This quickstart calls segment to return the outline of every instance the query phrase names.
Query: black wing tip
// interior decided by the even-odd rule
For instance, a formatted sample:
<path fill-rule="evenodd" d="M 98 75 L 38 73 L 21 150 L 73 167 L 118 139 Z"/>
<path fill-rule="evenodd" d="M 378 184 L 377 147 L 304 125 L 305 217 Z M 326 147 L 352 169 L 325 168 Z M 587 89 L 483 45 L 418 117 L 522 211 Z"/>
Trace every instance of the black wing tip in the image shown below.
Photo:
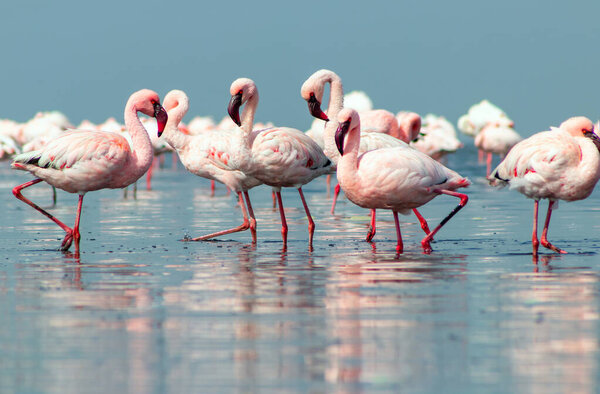
<path fill-rule="evenodd" d="M 501 177 L 498 175 L 498 171 L 495 171 L 493 174 L 494 178 L 495 178 L 503 182 L 509 183 L 508 182 L 510 181 L 507 179 L 505 179 Z"/>

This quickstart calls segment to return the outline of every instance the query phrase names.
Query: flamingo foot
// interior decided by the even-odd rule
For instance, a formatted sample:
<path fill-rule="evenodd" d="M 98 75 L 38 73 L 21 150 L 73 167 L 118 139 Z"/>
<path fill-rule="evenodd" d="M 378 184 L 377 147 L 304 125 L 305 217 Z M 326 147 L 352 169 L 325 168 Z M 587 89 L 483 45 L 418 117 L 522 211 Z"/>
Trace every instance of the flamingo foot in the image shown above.
<path fill-rule="evenodd" d="M 237 232 L 244 231 L 250 228 L 250 223 L 246 221 L 239 226 L 234 228 L 213 233 L 198 237 L 194 238 L 185 237 L 179 241 L 186 242 L 194 242 L 208 240 L 220 236 L 228 234 Z"/>
<path fill-rule="evenodd" d="M 63 251 L 67 251 L 70 247 L 73 241 L 73 232 L 71 231 L 72 232 L 67 232 L 64 239 L 63 240 L 59 249 L 59 250 Z"/>
<path fill-rule="evenodd" d="M 566 251 L 559 248 L 550 243 L 547 239 L 541 239 L 541 245 L 546 248 L 551 250 L 557 253 L 563 254 L 567 254 L 567 252 Z"/>
<path fill-rule="evenodd" d="M 423 249 L 423 253 L 426 254 L 431 254 L 432 250 L 430 243 L 430 239 L 429 241 L 426 236 L 421 242 L 422 247 Z"/>
<path fill-rule="evenodd" d="M 372 240 L 374 237 L 376 233 L 375 228 L 374 230 L 371 226 L 369 229 L 369 231 L 366 237 L 366 242 L 372 242 Z"/>

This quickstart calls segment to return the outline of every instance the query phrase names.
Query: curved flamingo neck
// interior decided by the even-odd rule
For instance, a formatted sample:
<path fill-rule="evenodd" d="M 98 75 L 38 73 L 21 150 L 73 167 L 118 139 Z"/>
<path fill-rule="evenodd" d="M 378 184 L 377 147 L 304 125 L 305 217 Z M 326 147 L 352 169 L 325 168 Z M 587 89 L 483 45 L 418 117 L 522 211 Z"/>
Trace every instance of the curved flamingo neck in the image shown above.
<path fill-rule="evenodd" d="M 355 174 L 358 172 L 358 157 L 360 142 L 360 125 L 350 129 L 345 138 L 344 147 L 343 149 L 344 153 L 339 159 L 337 164 L 338 172 L 338 181 L 340 178 L 340 173 L 345 178 L 342 182 L 349 184 L 353 183 L 356 178 Z"/>
<path fill-rule="evenodd" d="M 243 130 L 244 136 L 249 136 L 253 130 L 253 126 L 255 115 L 259 100 L 258 92 L 249 97 L 244 107 L 241 118 L 241 124 L 240 128 Z"/>
<path fill-rule="evenodd" d="M 186 100 L 178 100 L 177 105 L 169 110 L 167 111 L 168 115 L 168 119 L 163 134 L 163 138 L 165 138 L 168 144 L 178 151 L 184 149 L 188 144 L 191 137 L 180 131 L 178 127 L 189 108 L 189 105 Z"/>
<path fill-rule="evenodd" d="M 335 144 L 335 135 L 338 125 L 337 116 L 343 107 L 343 87 L 341 79 L 340 77 L 333 73 L 323 80 L 323 85 L 329 82 L 330 84 L 330 94 L 327 112 L 327 115 L 329 119 L 325 126 L 323 135 L 324 139 L 324 149 L 327 156 L 336 164 L 339 159 L 339 152 Z"/>
<path fill-rule="evenodd" d="M 356 161 L 358 157 L 360 145 L 361 132 L 360 123 L 348 131 L 344 145 L 344 158 L 347 154 Z"/>
<path fill-rule="evenodd" d="M 330 82 L 330 95 L 327 112 L 329 119 L 337 119 L 337 116 L 343 107 L 343 87 L 341 79 L 337 75 L 333 74 L 326 82 Z"/>
<path fill-rule="evenodd" d="M 125 109 L 124 116 L 126 128 L 130 135 L 132 140 L 132 159 L 129 164 L 132 177 L 136 180 L 144 174 L 149 168 L 152 162 L 153 156 L 153 151 L 150 139 L 148 133 L 141 122 L 138 115 L 137 102 L 128 102 Z"/>

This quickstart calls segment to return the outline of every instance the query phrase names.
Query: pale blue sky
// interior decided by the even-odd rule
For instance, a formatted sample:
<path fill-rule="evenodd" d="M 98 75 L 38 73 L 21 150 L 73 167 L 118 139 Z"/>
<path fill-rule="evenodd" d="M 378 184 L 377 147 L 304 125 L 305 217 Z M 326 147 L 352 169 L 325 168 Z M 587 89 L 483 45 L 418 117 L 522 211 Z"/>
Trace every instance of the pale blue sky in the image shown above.
<path fill-rule="evenodd" d="M 0 14 L 0 33 L 3 38 L 1 117 L 24 121 L 40 110 L 59 109 L 76 123 L 86 117 L 98 123 L 112 114 L 122 120 L 123 107 L 130 93 L 144 87 L 158 91 L 161 96 L 174 87 L 185 90 L 192 100 L 188 120 L 195 115 L 212 115 L 219 120 L 226 112 L 229 84 L 239 76 L 255 79 L 261 95 L 257 118 L 305 130 L 312 121 L 298 92 L 303 81 L 319 68 L 331 68 L 343 78 L 345 90 L 364 89 L 379 108 L 443 114 L 453 122 L 474 103 L 486 97 L 506 111 L 515 120 L 517 130 L 526 136 L 575 115 L 584 115 L 596 120 L 600 117 L 600 100 L 597 96 L 600 67 L 600 1 L 551 2 L 518 0 L 488 1 L 409 1 L 381 2 L 349 1 L 339 2 L 311 1 L 211 2 L 155 1 L 133 2 L 110 0 L 90 2 L 70 1 L 16 1 L 3 5 Z"/>

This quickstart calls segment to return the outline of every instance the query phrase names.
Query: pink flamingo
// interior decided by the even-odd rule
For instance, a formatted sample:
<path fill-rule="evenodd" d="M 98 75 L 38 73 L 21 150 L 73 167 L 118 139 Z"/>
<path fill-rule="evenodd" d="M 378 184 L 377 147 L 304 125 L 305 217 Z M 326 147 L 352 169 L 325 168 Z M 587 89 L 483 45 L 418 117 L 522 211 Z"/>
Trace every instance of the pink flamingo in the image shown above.
<path fill-rule="evenodd" d="M 508 124 L 504 124 L 496 122 L 491 122 L 484 126 L 476 136 L 474 142 L 475 146 L 481 151 L 487 154 L 486 163 L 486 176 L 490 175 L 492 160 L 492 154 L 494 153 L 503 157 L 509 152 L 512 147 L 522 140 L 521 136 L 513 129 L 512 123 Z"/>
<path fill-rule="evenodd" d="M 461 116 L 458 120 L 457 124 L 460 131 L 472 137 L 476 137 L 481 130 L 487 125 L 491 123 L 512 127 L 514 123 L 506 114 L 503 110 L 485 99 L 480 102 L 471 106 L 466 114 Z M 478 162 L 483 162 L 484 151 L 478 148 Z"/>
<path fill-rule="evenodd" d="M 78 254 L 80 237 L 79 226 L 84 195 L 88 192 L 106 188 L 122 188 L 134 182 L 146 172 L 152 161 L 152 148 L 149 137 L 138 116 L 138 111 L 156 118 L 158 125 L 158 134 L 162 132 L 167 120 L 167 115 L 160 103 L 159 97 L 155 92 L 148 90 L 140 90 L 130 96 L 125 109 L 125 123 L 132 136 L 134 150 L 132 151 L 126 139 L 117 133 L 95 131 L 75 130 L 68 132 L 53 140 L 40 150 L 24 153 L 14 157 L 12 168 L 28 171 L 38 178 L 13 188 L 15 197 L 31 206 L 52 220 L 66 232 L 60 250 L 67 251 L 74 240 L 76 252 Z M 75 223 L 72 229 L 21 194 L 21 190 L 43 181 L 68 192 L 80 194 Z"/>
<path fill-rule="evenodd" d="M 384 148 L 359 154 L 360 138 L 360 121 L 357 111 L 350 109 L 344 109 L 338 115 L 338 127 L 334 138 L 339 151 L 342 156 L 338 163 L 337 173 L 338 181 L 350 201 L 364 208 L 375 209 L 392 209 L 394 217 L 397 235 L 397 252 L 402 253 L 403 247 L 398 218 L 398 212 L 405 213 L 428 202 L 440 194 L 444 194 L 460 198 L 460 203 L 437 227 L 423 238 L 421 244 L 425 253 L 431 253 L 430 242 L 439 229 L 469 201 L 467 195 L 454 191 L 470 184 L 469 180 L 452 171 L 430 157 L 414 149 L 407 147 Z"/>
<path fill-rule="evenodd" d="M 308 103 L 309 111 L 314 117 L 327 121 L 323 135 L 324 143 L 324 152 L 336 166 L 341 156 L 335 142 L 335 134 L 338 126 L 337 117 L 343 106 L 343 85 L 340 77 L 332 71 L 324 69 L 316 72 L 305 81 L 301 89 L 301 95 Z M 386 134 L 373 132 L 371 133 L 362 133 L 360 139 L 359 154 L 378 149 L 394 147 L 408 147 L 405 142 Z M 371 220 L 366 240 L 370 242 L 376 234 L 376 209 L 371 209 Z M 326 83 L 330 84 L 330 94 L 327 115 L 321 110 L 321 103 L 324 95 L 324 91 Z M 430 232 L 427 222 L 417 209 L 413 210 L 425 234 Z M 339 182 L 335 189 L 331 212 L 333 214 L 340 187 Z"/>
<path fill-rule="evenodd" d="M 463 145 L 458 139 L 454 126 L 442 116 L 437 116 L 433 114 L 426 114 L 422 120 L 422 126 L 418 136 L 411 141 L 410 145 L 416 149 L 439 161 L 444 162 L 446 155 L 460 149 Z"/>
<path fill-rule="evenodd" d="M 330 171 L 331 162 L 316 143 L 309 137 L 299 130 L 285 127 L 273 127 L 262 130 L 253 131 L 254 118 L 259 99 L 258 91 L 254 82 L 247 78 L 239 78 L 232 83 L 230 91 L 232 97 L 228 107 L 228 111 L 233 121 L 240 126 L 238 132 L 240 140 L 237 146 L 240 152 L 238 165 L 243 172 L 258 179 L 267 185 L 271 186 L 276 193 L 282 224 L 282 237 L 285 248 L 287 244 L 287 235 L 288 229 L 280 192 L 282 187 L 297 187 L 309 224 L 309 246 L 312 242 L 315 226 L 303 194 L 302 187 L 317 177 Z M 242 117 L 240 121 L 239 108 L 244 105 Z"/>
<path fill-rule="evenodd" d="M 261 181 L 234 168 L 232 164 L 239 160 L 236 145 L 238 141 L 238 133 L 233 130 L 205 130 L 196 136 L 182 133 L 178 126 L 189 109 L 189 98 L 182 90 L 172 90 L 165 97 L 164 102 L 169 118 L 162 136 L 177 153 L 181 162 L 187 170 L 195 175 L 212 180 L 217 180 L 236 192 L 243 213 L 244 221 L 240 226 L 195 238 L 187 238 L 182 241 L 201 241 L 219 236 L 251 229 L 252 243 L 256 243 L 256 223 L 249 195 L 248 190 L 261 184 Z M 242 198 L 242 192 L 246 200 L 247 206 Z"/>
<path fill-rule="evenodd" d="M 407 111 L 400 111 L 396 116 L 399 128 L 399 135 L 395 137 L 405 142 L 409 143 L 414 140 L 418 137 L 422 127 L 422 121 L 421 116 L 416 113 Z M 361 123 L 362 125 L 362 118 Z"/>
<path fill-rule="evenodd" d="M 547 233 L 552 210 L 556 208 L 557 200 L 574 201 L 588 198 L 600 177 L 600 139 L 594 131 L 593 123 L 585 117 L 573 117 L 562 123 L 559 128 L 553 128 L 549 131 L 540 132 L 516 144 L 488 178 L 493 186 L 510 186 L 534 201 L 533 232 L 532 236 L 533 256 L 537 262 L 539 243 L 537 233 L 538 205 L 540 199 L 548 199 L 549 203 L 541 240 L 542 246 L 558 253 L 567 253 L 548 242 Z"/>

